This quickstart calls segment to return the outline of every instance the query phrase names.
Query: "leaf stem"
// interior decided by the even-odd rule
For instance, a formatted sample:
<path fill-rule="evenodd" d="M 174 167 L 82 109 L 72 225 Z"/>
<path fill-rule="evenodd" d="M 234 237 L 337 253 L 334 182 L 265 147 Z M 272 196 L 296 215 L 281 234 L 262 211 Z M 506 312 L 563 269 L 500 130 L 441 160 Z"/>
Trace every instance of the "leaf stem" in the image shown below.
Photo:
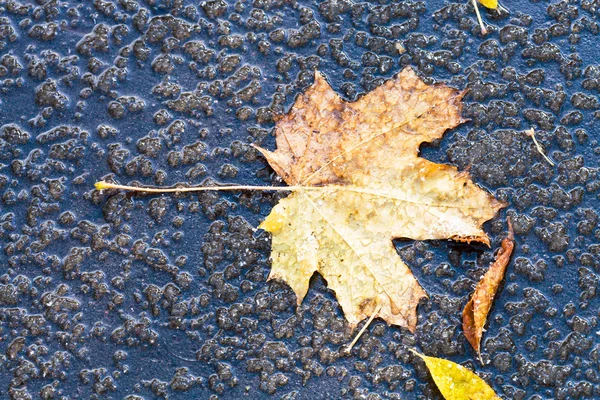
<path fill-rule="evenodd" d="M 178 187 L 162 188 L 157 188 L 142 186 L 138 187 L 111 183 L 103 181 L 99 181 L 95 183 L 96 190 L 115 189 L 137 192 L 158 193 L 200 192 L 205 191 L 239 191 L 243 190 L 280 191 L 315 190 L 323 190 L 323 187 L 286 186 L 255 186 L 243 185 L 209 186 Z"/>

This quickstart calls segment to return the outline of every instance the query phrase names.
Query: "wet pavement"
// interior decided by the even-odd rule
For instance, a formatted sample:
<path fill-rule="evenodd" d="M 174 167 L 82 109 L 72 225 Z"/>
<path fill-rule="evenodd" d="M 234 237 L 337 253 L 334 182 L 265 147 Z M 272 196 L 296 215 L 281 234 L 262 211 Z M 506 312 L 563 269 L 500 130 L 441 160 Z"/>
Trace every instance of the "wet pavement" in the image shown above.
<path fill-rule="evenodd" d="M 423 364 L 410 353 L 409 347 L 474 368 L 504 399 L 600 399 L 600 340 L 599 315 L 600 231 L 598 227 L 600 136 L 599 2 L 592 1 L 504 2 L 511 14 L 483 13 L 491 32 L 482 36 L 471 2 L 353 2 L 344 0 L 317 2 L 265 0 L 243 1 L 39 1 L 21 4 L 0 0 L 0 398 L 54 399 L 362 398 L 441 399 Z M 268 282 L 270 237 L 257 227 L 281 194 L 254 192 L 144 196 L 93 189 L 96 180 L 155 185 L 227 183 L 249 185 L 281 184 L 251 143 L 274 149 L 273 118 L 289 108 L 295 96 L 310 84 L 317 68 L 346 100 L 352 100 L 411 65 L 427 82 L 444 82 L 470 92 L 465 96 L 464 123 L 436 144 L 422 147 L 423 157 L 469 170 L 474 180 L 510 205 L 485 227 L 496 249 L 505 232 L 507 215 L 512 218 L 518 245 L 484 333 L 482 367 L 461 332 L 461 313 L 471 291 L 493 257 L 493 248 L 449 242 L 396 242 L 399 253 L 431 297 L 421 302 L 416 335 L 376 320 L 348 356 L 341 350 L 353 338 L 334 296 L 320 276 L 313 277 L 307 299 L 297 308 L 294 293 L 282 282 Z M 524 131 L 532 127 L 554 166 L 545 161 Z"/>

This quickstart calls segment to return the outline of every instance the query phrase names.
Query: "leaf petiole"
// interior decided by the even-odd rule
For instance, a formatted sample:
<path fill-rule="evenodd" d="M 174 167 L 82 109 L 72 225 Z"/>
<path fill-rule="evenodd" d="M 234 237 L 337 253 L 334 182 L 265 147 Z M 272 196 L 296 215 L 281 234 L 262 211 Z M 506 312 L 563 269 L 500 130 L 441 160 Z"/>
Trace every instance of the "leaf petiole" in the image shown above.
<path fill-rule="evenodd" d="M 258 186 L 240 185 L 218 186 L 205 186 L 183 187 L 157 188 L 142 186 L 138 187 L 125 185 L 115 184 L 104 181 L 97 181 L 94 186 L 97 190 L 112 189 L 116 189 L 136 192 L 159 193 L 199 192 L 204 191 L 233 191 L 248 190 L 281 191 L 311 190 L 322 190 L 325 188 L 319 187 L 289 186 Z"/>

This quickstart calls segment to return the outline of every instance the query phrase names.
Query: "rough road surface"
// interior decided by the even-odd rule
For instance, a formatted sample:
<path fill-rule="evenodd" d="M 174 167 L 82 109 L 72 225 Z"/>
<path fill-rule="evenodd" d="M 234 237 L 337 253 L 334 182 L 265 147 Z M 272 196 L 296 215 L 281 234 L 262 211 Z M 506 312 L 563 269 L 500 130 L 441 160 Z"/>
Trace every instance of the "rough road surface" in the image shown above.
<path fill-rule="evenodd" d="M 483 13 L 491 33 L 482 37 L 471 2 L 416 1 L 388 2 L 244 0 L 146 0 L 26 1 L 0 0 L 0 397 L 12 399 L 255 399 L 268 397 L 291 399 L 352 398 L 441 399 L 423 364 L 410 353 L 410 347 L 472 367 L 505 399 L 600 399 L 600 230 L 598 226 L 600 139 L 599 1 L 508 1 L 509 14 Z M 423 148 L 424 157 L 470 170 L 474 180 L 510 205 L 486 227 L 496 248 L 504 235 L 506 214 L 512 217 L 518 244 L 503 289 L 496 299 L 482 347 L 484 366 L 480 365 L 461 331 L 461 312 L 475 284 L 494 256 L 489 248 L 444 242 L 397 242 L 398 250 L 431 297 L 420 304 L 417 334 L 375 321 L 348 356 L 340 350 L 352 337 L 333 294 L 317 276 L 303 304 L 296 309 L 294 293 L 283 283 L 266 282 L 270 238 L 256 228 L 278 198 L 274 194 L 256 192 L 146 197 L 92 188 L 98 179 L 154 185 L 223 182 L 251 185 L 278 184 L 278 179 L 250 143 L 273 149 L 273 117 L 287 110 L 296 94 L 312 82 L 315 67 L 324 73 L 336 91 L 351 101 L 409 65 L 430 82 L 445 81 L 460 89 L 468 88 L 464 116 L 470 120 L 434 146 Z M 532 127 L 555 166 L 546 163 L 524 131 Z"/>

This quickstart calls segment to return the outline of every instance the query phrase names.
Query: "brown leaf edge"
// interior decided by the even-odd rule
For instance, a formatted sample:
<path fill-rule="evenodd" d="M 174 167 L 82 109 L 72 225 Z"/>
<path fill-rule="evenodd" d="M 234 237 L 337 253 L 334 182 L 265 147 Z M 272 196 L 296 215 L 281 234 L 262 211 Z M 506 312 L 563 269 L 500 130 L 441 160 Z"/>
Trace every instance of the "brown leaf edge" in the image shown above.
<path fill-rule="evenodd" d="M 488 270 L 478 283 L 472 296 L 463 311 L 463 327 L 464 335 L 477 353 L 481 362 L 480 346 L 484 327 L 497 290 L 504 277 L 507 266 L 509 262 L 515 245 L 513 228 L 510 219 L 507 219 L 508 229 L 508 236 L 501 243 L 501 247 L 498 252 L 495 260 L 490 266 Z"/>

